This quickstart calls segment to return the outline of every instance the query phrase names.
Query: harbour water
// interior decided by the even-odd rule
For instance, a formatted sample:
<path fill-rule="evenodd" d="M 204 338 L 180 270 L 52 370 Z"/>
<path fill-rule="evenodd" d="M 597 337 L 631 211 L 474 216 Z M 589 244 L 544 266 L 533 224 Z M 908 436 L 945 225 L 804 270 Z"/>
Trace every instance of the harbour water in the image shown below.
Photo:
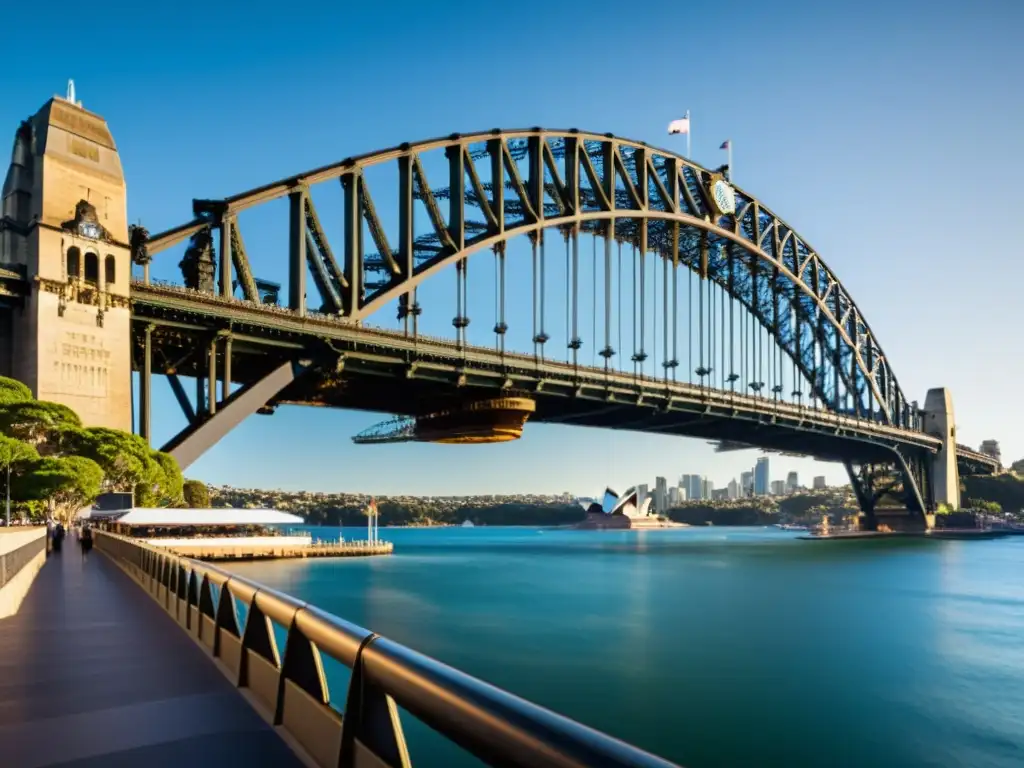
<path fill-rule="evenodd" d="M 395 556 L 380 558 L 239 563 L 230 568 L 294 595 L 495 684 L 691 768 L 730 766 L 1016 767 L 1024 764 L 1024 537 L 982 542 L 921 540 L 800 542 L 795 534 L 771 529 L 697 528 L 678 530 L 584 532 L 540 528 L 382 529 L 382 537 L 395 542 Z M 477 764 L 413 725 L 406 726 L 416 768 Z M 348 678 L 332 665 L 327 671 L 338 698 Z M 338 532 L 317 528 L 321 538 Z"/>

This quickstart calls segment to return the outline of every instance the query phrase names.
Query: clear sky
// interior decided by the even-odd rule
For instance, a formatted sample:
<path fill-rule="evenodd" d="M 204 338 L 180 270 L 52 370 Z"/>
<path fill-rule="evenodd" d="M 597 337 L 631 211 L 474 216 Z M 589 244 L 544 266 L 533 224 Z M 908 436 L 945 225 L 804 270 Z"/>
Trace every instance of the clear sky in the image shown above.
<path fill-rule="evenodd" d="M 45 19 L 33 5 L 5 8 L 5 66 L 0 73 L 0 128 L 10 131 L 74 77 L 83 105 L 108 118 L 129 180 L 129 215 L 155 232 L 189 219 L 192 197 L 222 197 L 354 154 L 454 132 L 539 125 L 609 132 L 682 151 L 684 142 L 665 133 L 667 122 L 691 110 L 695 159 L 709 166 L 725 162 L 718 144 L 732 138 L 737 181 L 795 226 L 843 280 L 878 336 L 908 396 L 920 398 L 934 385 L 952 388 L 960 441 L 976 446 L 987 437 L 1001 440 L 1005 461 L 1024 457 L 1024 410 L 1020 406 L 1023 261 L 1018 190 L 1024 174 L 1020 127 L 1024 122 L 1024 5 L 1017 0 L 875 2 L 841 4 L 789 1 L 729 4 L 568 2 L 540 6 L 454 2 L 373 4 L 307 1 L 301 8 L 253 0 L 242 2 L 154 4 L 96 15 L 71 2 L 50 2 Z M 417 445 L 355 447 L 349 436 L 384 418 L 376 414 L 285 408 L 272 417 L 252 417 L 189 470 L 190 477 L 236 485 L 391 493 L 574 492 L 597 495 L 602 489 L 698 471 L 723 484 L 755 463 L 755 452 L 718 455 L 698 440 L 532 424 L 518 443 L 472 447 Z M 773 456 L 772 479 L 790 469 L 844 483 L 842 467 Z M 157 443 L 185 425 L 162 383 L 155 418 Z M 156 276 L 175 277 L 176 258 L 153 267 Z M 258 273 L 270 261 L 247 236 Z"/>

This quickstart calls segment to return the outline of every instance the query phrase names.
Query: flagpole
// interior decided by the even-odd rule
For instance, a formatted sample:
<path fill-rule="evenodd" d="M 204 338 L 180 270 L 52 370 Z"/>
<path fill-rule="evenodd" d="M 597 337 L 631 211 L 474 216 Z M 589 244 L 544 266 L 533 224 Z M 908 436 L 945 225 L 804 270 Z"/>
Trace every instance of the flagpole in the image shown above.
<path fill-rule="evenodd" d="M 686 156 L 688 160 L 692 160 L 691 153 L 691 147 L 692 121 L 690 117 L 690 112 L 688 109 L 686 113 L 687 125 L 687 149 Z"/>

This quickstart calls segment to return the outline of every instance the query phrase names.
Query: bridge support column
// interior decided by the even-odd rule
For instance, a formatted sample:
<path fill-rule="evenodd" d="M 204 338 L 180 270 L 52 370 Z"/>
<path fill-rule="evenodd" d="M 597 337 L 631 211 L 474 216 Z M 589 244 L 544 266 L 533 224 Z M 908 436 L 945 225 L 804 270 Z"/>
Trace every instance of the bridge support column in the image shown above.
<path fill-rule="evenodd" d="M 309 363 L 288 361 L 280 365 L 261 378 L 250 383 L 227 398 L 215 412 L 202 415 L 168 442 L 161 450 L 170 453 L 178 462 L 182 470 L 186 469 L 207 450 L 214 445 L 231 430 L 273 398 L 309 368 Z"/>
<path fill-rule="evenodd" d="M 224 335 L 224 346 L 222 372 L 221 401 L 225 401 L 231 396 L 231 379 L 232 349 L 232 337 L 229 335 Z"/>
<path fill-rule="evenodd" d="M 931 462 L 931 507 L 943 504 L 953 511 L 960 508 L 960 489 L 956 450 L 956 429 L 951 394 L 945 387 L 928 390 L 923 411 L 924 421 L 924 432 L 942 440 L 941 449 Z"/>
<path fill-rule="evenodd" d="M 140 370 L 139 397 L 139 421 L 138 426 L 139 434 L 149 445 L 151 438 L 152 382 L 152 337 L 153 325 L 147 325 L 144 332 L 143 351 L 143 358 Z"/>
<path fill-rule="evenodd" d="M 218 337 L 214 337 L 210 342 L 208 352 L 208 364 L 207 387 L 208 409 L 211 416 L 215 414 L 217 410 L 217 345 Z"/>

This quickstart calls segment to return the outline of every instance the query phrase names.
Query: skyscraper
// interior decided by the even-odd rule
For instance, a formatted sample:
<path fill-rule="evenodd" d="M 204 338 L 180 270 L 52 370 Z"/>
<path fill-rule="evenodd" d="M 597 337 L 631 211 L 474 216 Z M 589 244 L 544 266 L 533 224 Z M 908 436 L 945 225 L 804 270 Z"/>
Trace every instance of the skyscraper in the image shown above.
<path fill-rule="evenodd" d="M 703 487 L 702 478 L 699 474 L 683 475 L 683 484 L 686 490 L 688 500 L 700 500 L 704 498 L 703 493 Z"/>
<path fill-rule="evenodd" d="M 760 457 L 757 461 L 754 470 L 754 494 L 759 496 L 768 495 L 769 491 L 769 461 L 768 457 Z"/>
<path fill-rule="evenodd" d="M 740 477 L 739 492 L 739 497 L 749 497 L 753 492 L 753 471 L 742 472 Z"/>
<path fill-rule="evenodd" d="M 798 473 L 794 471 L 788 473 L 786 484 L 786 491 L 789 493 L 793 493 L 799 488 Z"/>
<path fill-rule="evenodd" d="M 815 476 L 813 480 L 813 490 L 822 490 L 827 487 L 826 482 L 825 476 Z"/>
<path fill-rule="evenodd" d="M 701 478 L 702 482 L 701 484 L 702 488 L 702 499 L 707 500 L 712 499 L 714 490 L 714 482 L 707 478 Z"/>
<path fill-rule="evenodd" d="M 668 491 L 666 477 L 658 476 L 656 481 L 653 505 L 657 514 L 664 514 L 668 508 Z"/>
<path fill-rule="evenodd" d="M 734 499 L 738 498 L 740 494 L 739 485 L 734 477 L 729 482 L 727 486 L 727 499 Z"/>

